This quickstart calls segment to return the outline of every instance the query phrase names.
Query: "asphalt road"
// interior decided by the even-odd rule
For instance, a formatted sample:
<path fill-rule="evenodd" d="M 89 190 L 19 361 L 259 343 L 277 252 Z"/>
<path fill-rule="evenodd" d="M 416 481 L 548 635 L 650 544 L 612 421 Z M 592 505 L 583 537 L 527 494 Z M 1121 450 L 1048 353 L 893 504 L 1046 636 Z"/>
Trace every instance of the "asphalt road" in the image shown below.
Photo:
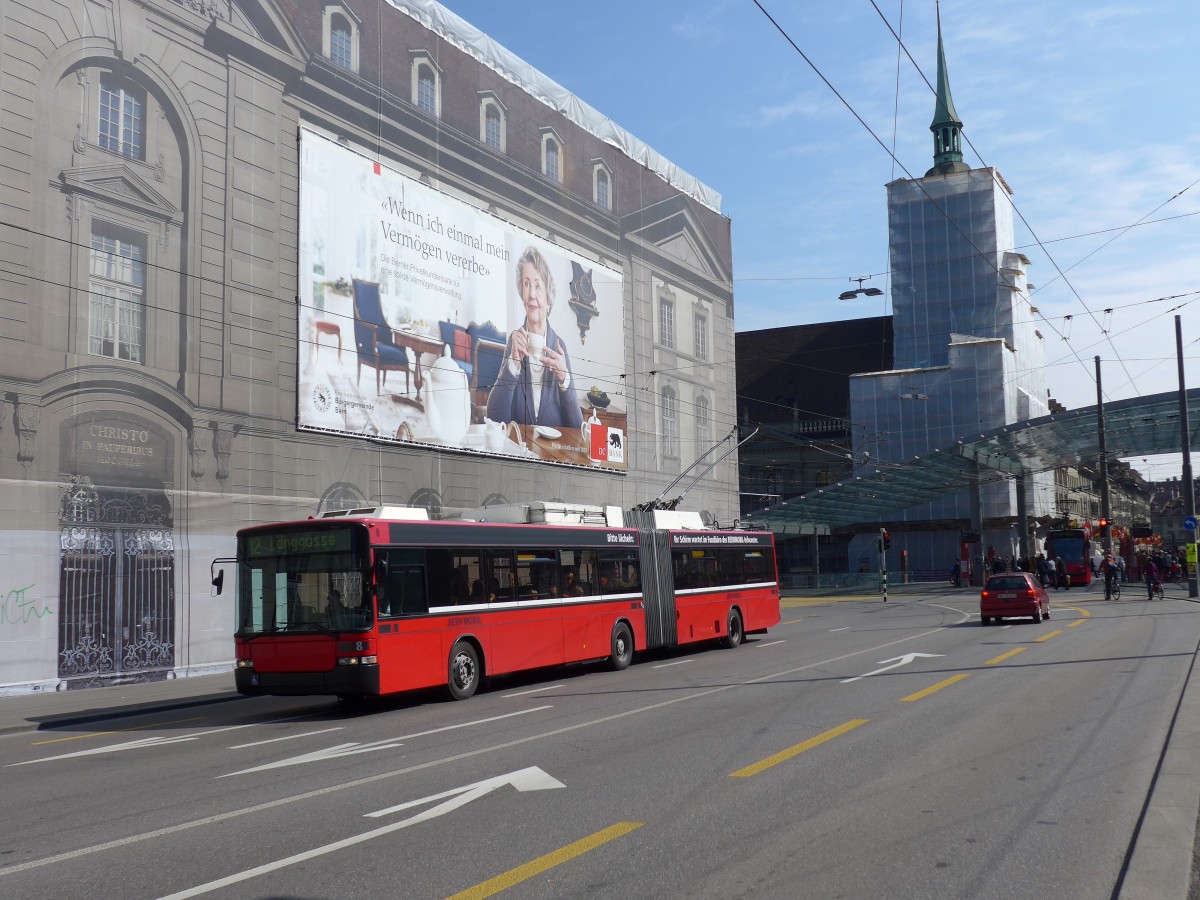
<path fill-rule="evenodd" d="M 325 700 L 264 698 L 0 739 L 0 817 L 8 825 L 0 856 L 0 895 L 8 898 L 209 896 L 226 898 L 505 897 L 1003 898 L 1116 897 L 1176 708 L 1200 641 L 1200 606 L 1183 600 L 1102 602 L 1092 593 L 1054 594 L 1050 621 L 982 627 L 974 593 L 949 596 L 800 604 L 785 609 L 783 625 L 733 651 L 707 647 L 650 656 L 621 673 L 593 665 L 494 681 L 489 690 L 459 704 L 425 693 L 349 711 Z"/>

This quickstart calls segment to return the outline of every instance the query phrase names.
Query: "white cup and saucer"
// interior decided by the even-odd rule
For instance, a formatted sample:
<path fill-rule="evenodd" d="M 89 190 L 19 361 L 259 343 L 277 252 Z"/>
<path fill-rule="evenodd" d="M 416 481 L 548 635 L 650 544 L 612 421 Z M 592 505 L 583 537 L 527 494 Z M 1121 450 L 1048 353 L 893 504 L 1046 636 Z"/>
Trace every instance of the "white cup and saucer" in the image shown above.
<path fill-rule="evenodd" d="M 526 331 L 526 339 L 531 369 L 532 371 L 540 371 L 544 365 L 543 358 L 546 347 L 546 343 L 545 336 L 537 333 Z"/>

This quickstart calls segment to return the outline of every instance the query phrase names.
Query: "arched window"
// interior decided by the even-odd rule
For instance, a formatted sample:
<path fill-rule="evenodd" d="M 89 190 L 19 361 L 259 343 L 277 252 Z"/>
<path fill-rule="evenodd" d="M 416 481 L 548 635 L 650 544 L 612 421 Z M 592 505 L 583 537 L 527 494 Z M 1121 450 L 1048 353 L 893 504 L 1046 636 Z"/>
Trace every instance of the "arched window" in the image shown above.
<path fill-rule="evenodd" d="M 436 115 L 436 81 L 432 69 L 426 65 L 420 65 L 418 70 L 417 107 L 432 115 Z"/>
<path fill-rule="evenodd" d="M 412 93 L 411 102 L 420 110 L 433 117 L 441 117 L 441 71 L 431 55 L 425 50 L 409 51 L 412 59 Z"/>
<path fill-rule="evenodd" d="M 597 161 L 594 165 L 594 175 L 593 179 L 594 201 L 596 205 L 606 210 L 612 210 L 612 193 L 611 174 L 606 165 L 601 161 Z"/>
<path fill-rule="evenodd" d="M 563 145 L 561 140 L 551 127 L 542 127 L 541 132 L 542 162 L 542 173 L 553 182 L 561 184 L 564 179 Z"/>
<path fill-rule="evenodd" d="M 485 129 L 484 140 L 487 145 L 497 150 L 502 149 L 502 119 L 497 109 L 493 106 L 488 106 L 485 113 Z"/>
<path fill-rule="evenodd" d="M 349 70 L 353 70 L 353 41 L 352 30 L 345 16 L 335 13 L 331 18 L 330 31 L 330 47 L 329 58 L 336 65 Z"/>
<path fill-rule="evenodd" d="M 505 152 L 506 144 L 506 111 L 503 105 L 492 91 L 480 92 L 481 99 L 480 110 L 480 140 L 487 146 L 501 153 Z"/>
<path fill-rule="evenodd" d="M 339 3 L 326 6 L 323 15 L 323 53 L 333 64 L 348 71 L 356 72 L 358 68 L 359 23 L 347 7 Z"/>

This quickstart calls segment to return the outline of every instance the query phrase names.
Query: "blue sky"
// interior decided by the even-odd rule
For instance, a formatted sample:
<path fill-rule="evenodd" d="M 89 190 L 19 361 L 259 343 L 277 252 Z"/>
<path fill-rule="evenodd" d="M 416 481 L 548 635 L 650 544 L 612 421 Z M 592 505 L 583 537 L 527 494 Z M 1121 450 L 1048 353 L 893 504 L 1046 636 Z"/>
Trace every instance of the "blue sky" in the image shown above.
<path fill-rule="evenodd" d="M 933 95 L 888 28 L 889 23 L 930 83 L 936 80 L 936 25 L 934 0 L 760 0 L 762 6 L 838 92 L 827 86 L 752 0 L 615 0 L 593 4 L 443 0 L 446 6 L 724 196 L 722 212 L 732 219 L 736 324 L 738 331 L 890 313 L 886 298 L 836 301 L 852 277 L 873 275 L 870 284 L 887 289 L 886 182 L 923 174 L 932 162 Z M 1101 355 L 1107 400 L 1177 389 L 1174 314 L 1182 315 L 1187 384 L 1200 387 L 1200 19 L 1196 0 L 1045 0 L 942 0 L 941 17 L 954 102 L 965 129 L 967 163 L 996 166 L 1015 193 L 1018 247 L 1031 259 L 1029 278 L 1046 337 L 1047 382 L 1054 396 L 1071 408 L 1095 404 L 1094 356 Z"/>

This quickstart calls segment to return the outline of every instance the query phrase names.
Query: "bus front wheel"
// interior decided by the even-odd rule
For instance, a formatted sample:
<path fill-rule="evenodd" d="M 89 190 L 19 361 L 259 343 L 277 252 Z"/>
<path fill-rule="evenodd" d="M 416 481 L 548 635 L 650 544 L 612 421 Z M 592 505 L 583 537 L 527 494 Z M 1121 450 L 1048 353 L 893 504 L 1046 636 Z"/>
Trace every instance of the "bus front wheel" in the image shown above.
<path fill-rule="evenodd" d="M 448 687 L 451 697 L 456 700 L 464 700 L 470 698 L 476 691 L 480 682 L 480 668 L 478 654 L 474 646 L 466 641 L 458 641 L 451 651 L 449 662 Z"/>
<path fill-rule="evenodd" d="M 735 609 L 730 611 L 727 622 L 727 635 L 721 640 L 724 646 L 731 649 L 738 647 L 743 642 L 744 636 L 744 630 L 740 612 Z"/>
<path fill-rule="evenodd" d="M 634 647 L 632 634 L 627 623 L 621 622 L 614 627 L 611 640 L 610 666 L 615 671 L 620 671 L 626 669 L 632 661 Z"/>

